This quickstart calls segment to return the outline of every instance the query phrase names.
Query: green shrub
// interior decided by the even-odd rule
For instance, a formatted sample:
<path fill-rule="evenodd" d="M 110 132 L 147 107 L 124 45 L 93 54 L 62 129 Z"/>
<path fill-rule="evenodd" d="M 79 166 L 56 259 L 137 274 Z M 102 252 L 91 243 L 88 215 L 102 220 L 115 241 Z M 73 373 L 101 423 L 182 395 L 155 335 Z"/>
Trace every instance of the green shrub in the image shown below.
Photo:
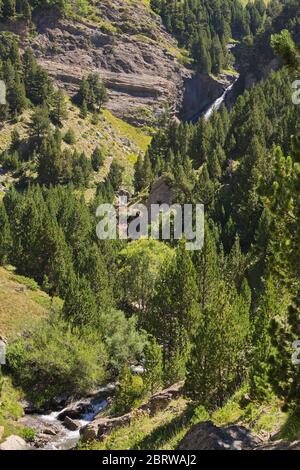
<path fill-rule="evenodd" d="M 34 280 L 21 275 L 13 274 L 10 277 L 10 279 L 18 283 L 23 285 L 29 289 L 33 291 L 37 291 L 39 290 L 39 286 L 37 282 Z"/>
<path fill-rule="evenodd" d="M 22 429 L 21 434 L 20 432 L 22 438 L 24 439 L 28 442 L 33 442 L 36 436 L 36 431 L 34 429 L 25 427 L 25 428 Z"/>
<path fill-rule="evenodd" d="M 66 133 L 64 137 L 64 141 L 68 144 L 70 145 L 74 145 L 76 142 L 76 137 L 75 133 L 73 129 L 69 129 Z"/>
<path fill-rule="evenodd" d="M 122 369 L 126 363 L 132 363 L 140 357 L 147 341 L 147 337 L 145 333 L 137 329 L 137 318 L 133 316 L 127 319 L 124 313 L 118 310 L 113 309 L 108 313 L 101 316 L 101 329 L 103 333 L 103 339 L 108 351 L 110 367 L 118 371 Z"/>
<path fill-rule="evenodd" d="M 8 346 L 7 357 L 8 366 L 11 371 L 16 382 L 37 405 L 42 405 L 48 402 L 55 396 L 62 393 L 73 394 L 82 394 L 102 383 L 106 377 L 107 355 L 106 350 L 99 337 L 91 333 L 79 334 L 71 330 L 69 326 L 54 314 L 53 319 L 40 321 L 22 337 L 17 338 Z"/>
<path fill-rule="evenodd" d="M 210 417 L 208 412 L 205 408 L 204 406 L 200 405 L 199 406 L 195 408 L 191 421 L 191 424 L 195 424 L 203 422 L 209 420 L 209 416 Z"/>
<path fill-rule="evenodd" d="M 114 408 L 115 413 L 122 415 L 128 412 L 139 404 L 144 394 L 144 384 L 142 378 L 138 376 L 133 375 L 128 366 L 125 366 L 119 377 L 119 383 L 117 386 Z"/>

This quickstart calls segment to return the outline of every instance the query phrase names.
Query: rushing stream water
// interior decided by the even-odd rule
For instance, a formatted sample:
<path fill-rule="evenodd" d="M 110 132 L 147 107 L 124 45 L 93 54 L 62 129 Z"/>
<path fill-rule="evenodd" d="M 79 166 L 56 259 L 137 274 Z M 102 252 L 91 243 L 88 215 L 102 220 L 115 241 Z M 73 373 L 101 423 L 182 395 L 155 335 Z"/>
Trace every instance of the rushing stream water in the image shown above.
<path fill-rule="evenodd" d="M 56 411 L 48 414 L 40 415 L 37 414 L 29 416 L 31 427 L 38 429 L 49 428 L 57 433 L 52 435 L 51 434 L 47 435 L 47 442 L 39 446 L 39 449 L 46 450 L 68 450 L 74 448 L 78 442 L 80 437 L 79 429 L 75 431 L 71 431 L 66 428 L 63 423 L 58 417 L 61 411 Z M 93 399 L 90 403 L 89 411 L 82 414 L 79 418 L 74 420 L 79 426 L 79 428 L 88 424 L 95 418 L 95 416 L 107 406 L 107 401 L 99 398 L 100 399 Z"/>

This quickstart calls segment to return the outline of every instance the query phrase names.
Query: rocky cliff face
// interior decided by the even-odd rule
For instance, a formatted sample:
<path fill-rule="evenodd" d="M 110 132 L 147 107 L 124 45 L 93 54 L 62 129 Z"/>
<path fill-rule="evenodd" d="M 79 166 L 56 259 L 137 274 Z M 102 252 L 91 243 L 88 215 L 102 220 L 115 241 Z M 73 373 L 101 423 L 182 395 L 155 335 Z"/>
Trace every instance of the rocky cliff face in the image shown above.
<path fill-rule="evenodd" d="M 232 106 L 235 102 L 238 96 L 261 80 L 267 79 L 271 72 L 279 70 L 280 66 L 279 60 L 275 56 L 270 44 L 270 39 L 271 33 L 268 31 L 260 37 L 258 39 L 254 45 L 241 44 L 237 46 L 235 50 L 236 62 L 238 65 L 239 78 L 233 90 L 228 94 L 226 102 L 227 105 Z"/>
<path fill-rule="evenodd" d="M 183 65 L 183 57 L 173 37 L 166 32 L 159 16 L 150 9 L 148 0 L 96 0 L 92 5 L 92 9 L 87 18 L 77 19 L 64 19 L 57 11 L 50 9 L 39 11 L 34 16 L 31 28 L 23 21 L 0 23 L 0 31 L 10 31 L 20 35 L 22 48 L 30 47 L 40 63 L 56 81 L 58 85 L 66 90 L 71 95 L 76 94 L 81 78 L 91 72 L 98 72 L 109 91 L 110 100 L 107 106 L 116 116 L 135 125 L 156 125 L 167 104 L 171 113 L 188 120 L 209 105 L 222 94 L 223 85 L 205 75 L 194 73 Z"/>
<path fill-rule="evenodd" d="M 108 108 L 118 116 L 134 124 L 152 124 L 163 111 L 166 103 L 174 113 L 180 108 L 182 97 L 184 78 L 190 74 L 180 63 L 180 54 L 175 41 L 165 30 L 159 17 L 151 11 L 147 1 L 103 0 L 93 6 L 94 14 L 90 19 L 72 20 L 64 19 L 51 10 L 40 12 L 33 18 L 36 29 L 36 36 L 22 39 L 23 47 L 31 46 L 40 64 L 54 77 L 58 84 L 66 89 L 71 95 L 76 92 L 81 78 L 91 72 L 98 72 L 109 90 L 110 98 Z"/>

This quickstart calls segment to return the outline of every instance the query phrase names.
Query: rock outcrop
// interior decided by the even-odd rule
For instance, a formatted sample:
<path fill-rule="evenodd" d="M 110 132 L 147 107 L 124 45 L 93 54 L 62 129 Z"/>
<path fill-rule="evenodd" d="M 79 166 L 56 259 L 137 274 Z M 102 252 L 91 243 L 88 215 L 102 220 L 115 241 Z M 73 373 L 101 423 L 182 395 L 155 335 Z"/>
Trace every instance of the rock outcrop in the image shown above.
<path fill-rule="evenodd" d="M 80 426 L 73 420 L 67 416 L 66 416 L 63 422 L 63 424 L 68 430 L 73 431 L 74 431 L 78 430 Z"/>
<path fill-rule="evenodd" d="M 132 124 L 140 126 L 155 126 L 167 105 L 172 115 L 181 115 L 183 119 L 190 120 L 196 113 L 200 113 L 222 94 L 223 88 L 222 83 L 206 75 L 196 73 L 185 66 L 182 54 L 175 39 L 166 31 L 159 16 L 154 13 L 147 2 L 118 0 L 104 0 L 92 4 L 93 13 L 90 18 L 72 19 L 63 18 L 55 9 L 44 9 L 34 13 L 33 22 L 29 32 L 27 23 L 17 19 L 11 22 L 0 23 L 0 31 L 9 31 L 19 34 L 22 49 L 31 47 L 40 65 L 44 67 L 60 87 L 65 89 L 71 96 L 77 93 L 81 78 L 92 72 L 98 73 L 108 89 L 110 99 L 107 107 L 117 116 Z"/>
<path fill-rule="evenodd" d="M 184 78 L 190 74 L 180 62 L 181 54 L 174 39 L 165 30 L 159 16 L 154 13 L 146 3 L 134 0 L 129 3 L 123 0 L 103 0 L 93 5 L 95 16 L 92 20 L 83 19 L 73 20 L 64 19 L 54 10 L 48 10 L 36 13 L 33 19 L 36 27 L 36 35 L 24 37 L 22 25 L 20 23 L 20 34 L 23 48 L 31 47 L 39 63 L 44 67 L 60 86 L 65 88 L 71 96 L 77 91 L 80 80 L 90 72 L 98 72 L 109 91 L 110 99 L 107 107 L 118 116 L 134 124 L 153 124 L 159 115 L 161 115 L 167 102 L 174 113 L 179 109 L 182 98 Z"/>
<path fill-rule="evenodd" d="M 86 400 L 82 401 L 74 402 L 67 407 L 65 408 L 59 413 L 57 418 L 61 421 L 64 421 L 66 417 L 73 419 L 77 419 L 81 417 L 82 414 L 93 411 L 93 407 L 90 401 L 89 400 Z"/>
<path fill-rule="evenodd" d="M 233 425 L 222 428 L 215 426 L 212 422 L 208 421 L 194 425 L 188 432 L 179 445 L 179 450 L 300 450 L 300 441 L 289 442 L 282 440 L 270 440 L 266 442 L 258 436 L 254 434 L 249 430 L 242 426 Z"/>
<path fill-rule="evenodd" d="M 210 105 L 224 93 L 226 87 L 230 85 L 227 79 L 217 81 L 210 76 L 199 73 L 197 73 L 185 79 L 184 84 L 184 92 L 183 103 L 181 113 L 181 118 L 185 121 L 196 121 L 201 113 L 207 109 Z"/>
<path fill-rule="evenodd" d="M 29 447 L 25 441 L 25 440 L 20 437 L 15 435 L 11 435 L 1 444 L 0 445 L 0 450 L 7 450 L 12 451 L 23 450 L 27 450 L 30 448 Z"/>
<path fill-rule="evenodd" d="M 181 394 L 182 383 L 178 383 L 162 391 L 158 392 L 151 396 L 147 402 L 140 406 L 139 410 L 144 412 L 151 416 L 155 416 L 159 412 L 165 409 L 169 405 L 171 401 L 179 398 Z"/>
<path fill-rule="evenodd" d="M 170 182 L 166 177 L 162 176 L 155 181 L 152 186 L 147 200 L 146 202 L 147 208 L 150 212 L 152 204 L 165 204 L 172 205 L 175 195 L 172 189 Z"/>
<path fill-rule="evenodd" d="M 150 397 L 148 401 L 135 410 L 122 416 L 111 418 L 106 418 L 101 416 L 97 417 L 89 424 L 81 428 L 80 431 L 81 438 L 84 443 L 92 440 L 102 440 L 114 430 L 124 426 L 128 426 L 134 420 L 143 414 L 153 416 L 167 407 L 171 401 L 179 398 L 181 391 L 182 383 L 178 383 L 169 388 L 159 392 Z"/>
<path fill-rule="evenodd" d="M 257 447 L 261 442 L 260 438 L 254 435 L 247 429 L 241 426 L 230 426 L 223 428 L 216 427 L 212 422 L 208 421 L 193 426 L 188 432 L 179 445 L 180 450 L 248 450 Z"/>

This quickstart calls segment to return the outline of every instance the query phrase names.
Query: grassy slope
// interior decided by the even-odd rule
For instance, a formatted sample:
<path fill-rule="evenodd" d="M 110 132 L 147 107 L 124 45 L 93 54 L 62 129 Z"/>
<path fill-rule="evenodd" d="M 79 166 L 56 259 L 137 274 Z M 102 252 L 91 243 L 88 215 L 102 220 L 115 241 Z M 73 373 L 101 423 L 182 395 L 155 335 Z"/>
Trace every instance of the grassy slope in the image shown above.
<path fill-rule="evenodd" d="M 2 388 L 0 395 L 0 426 L 4 426 L 4 433 L 3 440 L 10 435 L 13 434 L 24 436 L 25 428 L 16 422 L 18 419 L 23 416 L 23 409 L 19 401 L 22 397 L 21 391 L 17 389 L 13 386 L 10 377 L 4 377 Z"/>
<path fill-rule="evenodd" d="M 51 305 L 52 301 L 48 295 L 40 290 L 37 285 L 33 280 L 17 275 L 10 269 L 1 268 L 0 269 L 0 335 L 9 339 L 12 335 L 17 334 L 28 324 L 36 319 L 44 317 Z M 16 434 L 22 436 L 26 436 L 26 429 L 16 421 L 23 415 L 23 409 L 19 401 L 22 397 L 22 392 L 18 389 L 14 387 L 10 378 L 6 376 L 3 379 L 2 390 L 0 387 L 0 426 L 4 426 L 4 438 L 12 434 Z M 60 299 L 53 299 L 54 304 L 61 304 Z"/>
<path fill-rule="evenodd" d="M 102 180 L 107 175 L 112 160 L 115 159 L 124 167 L 124 185 L 129 189 L 131 188 L 133 176 L 133 166 L 139 154 L 144 154 L 152 138 L 141 130 L 130 125 L 112 115 L 108 110 L 104 110 L 99 120 L 99 124 L 92 124 L 91 120 L 92 116 L 89 113 L 86 119 L 81 119 L 79 109 L 68 100 L 68 119 L 64 122 L 64 126 L 61 130 L 63 134 L 70 128 L 74 130 L 76 137 L 76 142 L 72 148 L 76 149 L 80 152 L 84 151 L 89 158 L 97 146 L 101 146 L 105 149 L 106 159 L 103 169 L 98 174 L 94 173 L 94 180 L 89 191 L 87 191 L 87 195 L 91 196 L 96 183 Z M 11 133 L 14 129 L 18 130 L 22 139 L 28 138 L 30 118 L 33 111 L 26 110 L 17 123 L 10 122 L 5 124 L 0 133 L 0 152 L 8 148 L 11 142 Z M 11 175 L 7 175 L 5 180 L 7 186 L 12 182 Z"/>
<path fill-rule="evenodd" d="M 200 408 L 193 411 L 188 402 L 182 398 L 171 403 L 168 408 L 151 418 L 147 416 L 139 418 L 129 426 L 124 427 L 115 431 L 102 442 L 94 442 L 82 447 L 82 449 L 95 450 L 124 450 L 133 449 L 156 450 L 175 450 L 185 434 L 193 424 L 210 419 L 216 426 L 226 426 L 232 424 L 242 425 L 250 429 L 264 440 L 268 440 L 272 434 L 276 439 L 284 439 L 290 441 L 300 439 L 300 417 L 290 413 L 285 413 L 280 410 L 280 403 L 274 398 L 267 404 L 261 404 L 251 403 L 243 407 L 241 405 L 241 400 L 245 394 L 245 389 L 242 389 L 222 408 L 209 415 Z"/>
<path fill-rule="evenodd" d="M 40 318 L 44 316 L 51 305 L 52 300 L 47 294 L 39 290 L 35 282 L 29 279 L 15 275 L 13 271 L 2 268 L 0 268 L 0 335 L 8 338 L 13 334 L 19 332 L 29 322 L 36 318 Z M 54 302 L 61 302 L 55 299 Z"/>

